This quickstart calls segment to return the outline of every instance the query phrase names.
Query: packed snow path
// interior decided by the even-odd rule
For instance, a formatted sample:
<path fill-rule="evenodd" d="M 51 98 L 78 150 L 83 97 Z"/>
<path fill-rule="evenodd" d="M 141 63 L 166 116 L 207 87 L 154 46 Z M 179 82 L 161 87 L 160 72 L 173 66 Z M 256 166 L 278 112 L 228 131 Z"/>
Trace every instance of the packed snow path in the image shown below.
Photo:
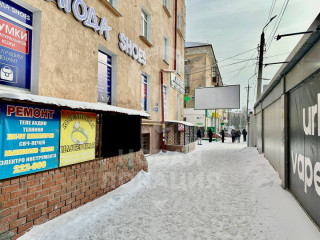
<path fill-rule="evenodd" d="M 231 143 L 210 143 L 204 142 L 204 145 L 198 146 L 196 151 L 186 154 L 167 152 L 148 157 L 149 173 L 140 172 L 135 179 L 101 198 L 42 225 L 35 227 L 20 239 L 36 240 L 41 239 L 59 240 L 78 239 L 98 240 L 115 239 L 242 239 L 254 240 L 300 239 L 320 239 L 320 234 L 290 194 L 281 188 L 281 183 L 277 174 L 265 159 L 252 148 L 244 148 L 245 144 Z"/>

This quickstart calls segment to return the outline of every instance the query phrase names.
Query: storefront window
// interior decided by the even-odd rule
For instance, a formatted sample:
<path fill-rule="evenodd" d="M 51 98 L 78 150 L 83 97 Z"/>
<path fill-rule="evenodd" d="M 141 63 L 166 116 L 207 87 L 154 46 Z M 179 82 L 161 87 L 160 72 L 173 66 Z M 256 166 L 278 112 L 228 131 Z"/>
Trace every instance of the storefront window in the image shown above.
<path fill-rule="evenodd" d="M 32 43 L 34 38 L 38 39 L 38 29 L 33 28 L 33 23 L 41 20 L 34 13 L 23 7 L 11 1 L 6 0 L 2 0 L 0 6 L 0 85 L 3 86 L 16 87 L 17 89 L 32 90 L 31 82 L 32 78 L 32 68 L 36 66 L 36 64 L 32 62 L 32 56 L 34 53 Z M 33 59 L 38 61 L 37 52 L 33 58 Z M 37 69 L 33 69 L 33 74 L 36 74 Z M 33 34 L 35 30 L 37 34 Z"/>
<path fill-rule="evenodd" d="M 113 104 L 112 103 L 112 57 L 109 55 L 100 51 L 98 53 L 98 102 L 106 103 L 109 105 Z"/>
<path fill-rule="evenodd" d="M 142 74 L 141 77 L 142 75 L 141 90 L 141 110 L 146 111 L 147 113 L 148 107 L 147 100 L 149 99 L 147 97 L 148 93 L 147 94 L 148 87 L 147 76 L 146 76 Z"/>

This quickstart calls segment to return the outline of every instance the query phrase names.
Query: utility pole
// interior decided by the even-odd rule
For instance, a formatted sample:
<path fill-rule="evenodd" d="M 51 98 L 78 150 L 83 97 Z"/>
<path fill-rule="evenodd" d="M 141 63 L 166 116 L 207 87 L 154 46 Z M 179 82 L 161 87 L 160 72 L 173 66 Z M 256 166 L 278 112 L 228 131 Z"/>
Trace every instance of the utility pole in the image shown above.
<path fill-rule="evenodd" d="M 263 57 L 265 41 L 265 37 L 264 30 L 267 26 L 276 16 L 276 14 L 274 17 L 270 18 L 269 22 L 264 26 L 260 37 L 260 42 L 259 51 L 260 49 L 259 56 L 259 65 L 257 83 L 257 99 L 255 100 L 258 100 L 261 96 L 262 77 Z"/>
<path fill-rule="evenodd" d="M 265 42 L 264 33 L 263 31 L 260 38 L 259 56 L 258 74 L 257 83 L 257 100 L 261 97 L 261 93 L 262 77 L 263 58 L 264 48 Z"/>
<path fill-rule="evenodd" d="M 247 89 L 247 101 L 246 116 L 246 124 L 248 127 L 248 112 L 249 98 L 249 92 L 250 88 L 253 88 L 249 86 L 249 80 L 248 82 L 248 87 L 244 87 Z"/>

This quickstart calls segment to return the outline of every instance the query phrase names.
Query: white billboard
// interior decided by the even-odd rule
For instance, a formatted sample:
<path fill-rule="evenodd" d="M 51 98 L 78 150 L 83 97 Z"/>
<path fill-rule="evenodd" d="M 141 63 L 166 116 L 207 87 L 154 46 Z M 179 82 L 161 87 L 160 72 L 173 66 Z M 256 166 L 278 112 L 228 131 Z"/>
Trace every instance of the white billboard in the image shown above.
<path fill-rule="evenodd" d="M 240 107 L 240 85 L 230 85 L 232 86 L 215 87 L 199 88 L 195 89 L 195 104 L 194 108 L 195 110 L 218 109 L 239 109 Z"/>

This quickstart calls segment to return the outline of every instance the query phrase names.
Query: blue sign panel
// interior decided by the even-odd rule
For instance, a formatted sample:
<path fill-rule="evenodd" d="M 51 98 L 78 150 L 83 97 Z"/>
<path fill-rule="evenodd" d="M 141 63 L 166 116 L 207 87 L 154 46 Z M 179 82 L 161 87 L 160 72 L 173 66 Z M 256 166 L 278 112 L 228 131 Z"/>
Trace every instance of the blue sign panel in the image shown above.
<path fill-rule="evenodd" d="M 109 55 L 99 51 L 98 75 L 98 101 L 101 102 L 106 103 L 111 106 L 112 98 L 112 57 Z"/>
<path fill-rule="evenodd" d="M 31 74 L 31 62 L 32 30 L 18 23 L 20 21 L 32 25 L 32 13 L 26 10 L 10 1 L 0 1 L 0 10 L 16 19 L 9 19 L 3 16 L 0 16 L 0 84 L 30 90 Z"/>
<path fill-rule="evenodd" d="M 1 106 L 1 113 L 0 136 L 2 140 L 0 144 L 0 179 L 4 179 L 37 172 L 49 169 L 57 168 L 59 164 L 60 110 L 56 109 L 37 107 L 33 106 L 4 103 Z"/>
<path fill-rule="evenodd" d="M 18 20 L 31 26 L 32 26 L 33 18 L 33 13 L 28 10 L 16 4 L 10 0 L 0 0 L 0 11 Z"/>

